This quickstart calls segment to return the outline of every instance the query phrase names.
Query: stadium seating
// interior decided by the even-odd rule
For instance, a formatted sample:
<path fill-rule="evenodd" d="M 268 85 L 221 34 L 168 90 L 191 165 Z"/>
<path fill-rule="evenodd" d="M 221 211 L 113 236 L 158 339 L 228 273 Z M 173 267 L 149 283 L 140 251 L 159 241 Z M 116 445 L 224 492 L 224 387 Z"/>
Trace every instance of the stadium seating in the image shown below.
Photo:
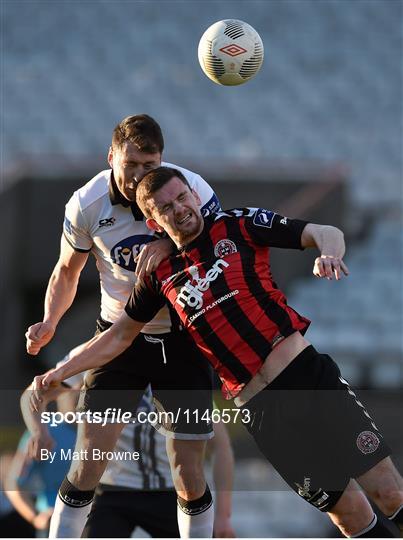
<path fill-rule="evenodd" d="M 4 2 L 4 113 L 3 128 L 4 138 L 3 171 L 12 170 L 20 158 L 39 160 L 40 156 L 56 154 L 72 160 L 104 152 L 109 142 L 110 132 L 118 119 L 130 113 L 147 111 L 160 120 L 167 136 L 168 150 L 178 155 L 203 159 L 219 156 L 223 159 L 244 158 L 300 159 L 345 162 L 351 168 L 351 195 L 358 204 L 370 206 L 380 202 L 393 202 L 400 187 L 400 121 L 401 108 L 400 7 L 399 2 L 388 2 L 290 1 L 184 2 L 79 2 L 15 2 Z M 199 37 L 207 26 L 216 20 L 229 17 L 244 19 L 259 29 L 266 47 L 266 58 L 263 69 L 256 79 L 243 87 L 229 89 L 216 86 L 204 77 L 198 65 L 196 51 Z"/>

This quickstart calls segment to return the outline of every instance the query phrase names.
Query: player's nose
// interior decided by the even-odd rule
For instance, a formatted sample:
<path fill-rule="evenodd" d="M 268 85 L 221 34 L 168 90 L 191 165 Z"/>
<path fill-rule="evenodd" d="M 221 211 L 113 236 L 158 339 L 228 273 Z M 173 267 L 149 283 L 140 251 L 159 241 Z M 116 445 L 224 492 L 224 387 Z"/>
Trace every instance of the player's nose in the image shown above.
<path fill-rule="evenodd" d="M 145 171 L 143 167 L 138 167 L 134 170 L 133 179 L 136 184 L 137 184 L 141 181 L 145 174 Z"/>

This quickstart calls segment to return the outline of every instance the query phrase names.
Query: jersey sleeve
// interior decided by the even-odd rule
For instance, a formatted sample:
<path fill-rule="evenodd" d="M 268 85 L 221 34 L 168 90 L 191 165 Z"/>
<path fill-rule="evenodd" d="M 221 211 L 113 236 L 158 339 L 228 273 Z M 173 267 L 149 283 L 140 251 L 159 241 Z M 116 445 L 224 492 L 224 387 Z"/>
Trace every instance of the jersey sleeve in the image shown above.
<path fill-rule="evenodd" d="M 254 242 L 260 245 L 283 248 L 300 249 L 304 249 L 301 243 L 301 236 L 304 229 L 308 223 L 307 221 L 285 217 L 272 211 L 260 208 L 249 208 L 245 220 L 245 227 Z"/>
<path fill-rule="evenodd" d="M 206 217 L 222 209 L 218 198 L 216 194 L 208 183 L 199 175 L 194 175 L 193 182 L 194 183 L 190 183 L 191 186 L 196 192 L 199 196 L 201 200 L 201 205 L 200 209 L 203 217 Z"/>
<path fill-rule="evenodd" d="M 156 281 L 152 276 L 141 280 L 138 280 L 131 294 L 125 307 L 125 311 L 129 317 L 138 322 L 148 322 L 152 320 L 158 312 L 165 304 L 165 298 L 159 291 Z"/>
<path fill-rule="evenodd" d="M 93 240 L 86 225 L 79 203 L 77 195 L 75 193 L 66 205 L 65 210 L 65 214 L 63 228 L 64 235 L 67 241 L 73 249 L 79 252 L 89 252 L 91 249 L 93 244 Z"/>

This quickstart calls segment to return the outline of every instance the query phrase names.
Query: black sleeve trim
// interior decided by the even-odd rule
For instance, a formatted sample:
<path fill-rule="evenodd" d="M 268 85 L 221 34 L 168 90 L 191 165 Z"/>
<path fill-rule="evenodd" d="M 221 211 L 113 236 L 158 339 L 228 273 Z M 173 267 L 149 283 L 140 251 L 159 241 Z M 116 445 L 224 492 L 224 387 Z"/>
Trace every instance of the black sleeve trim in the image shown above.
<path fill-rule="evenodd" d="M 68 243 L 72 248 L 73 249 L 77 252 L 83 253 L 87 253 L 91 252 L 91 249 L 86 250 L 84 249 L 80 249 L 74 246 L 70 240 L 69 239 L 63 231 L 63 233 L 64 237 Z"/>
<path fill-rule="evenodd" d="M 138 316 L 138 312 L 137 310 L 134 314 L 133 312 L 127 304 L 124 309 L 126 313 L 132 320 L 143 323 L 147 323 L 151 321 L 156 315 L 161 308 L 160 308 L 151 316 L 144 317 L 140 317 Z"/>

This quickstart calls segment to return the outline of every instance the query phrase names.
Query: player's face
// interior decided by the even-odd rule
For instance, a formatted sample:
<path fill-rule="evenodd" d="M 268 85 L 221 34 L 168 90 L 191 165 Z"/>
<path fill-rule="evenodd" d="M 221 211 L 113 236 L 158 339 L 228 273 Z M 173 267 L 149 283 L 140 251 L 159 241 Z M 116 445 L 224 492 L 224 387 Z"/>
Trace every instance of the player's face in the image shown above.
<path fill-rule="evenodd" d="M 152 216 L 152 220 L 147 220 L 149 225 L 159 231 L 165 230 L 167 233 L 178 246 L 184 245 L 199 235 L 203 228 L 204 222 L 199 209 L 201 202 L 199 196 L 178 178 L 174 176 L 171 180 L 155 193 L 151 197 L 148 202 Z"/>
<path fill-rule="evenodd" d="M 155 153 L 147 153 L 141 152 L 133 143 L 127 142 L 120 147 L 110 148 L 108 156 L 108 160 L 113 172 L 116 184 L 121 194 L 128 200 L 132 202 L 136 200 L 136 191 L 138 182 L 142 179 L 145 174 L 161 165 L 161 155 L 159 152 Z"/>

